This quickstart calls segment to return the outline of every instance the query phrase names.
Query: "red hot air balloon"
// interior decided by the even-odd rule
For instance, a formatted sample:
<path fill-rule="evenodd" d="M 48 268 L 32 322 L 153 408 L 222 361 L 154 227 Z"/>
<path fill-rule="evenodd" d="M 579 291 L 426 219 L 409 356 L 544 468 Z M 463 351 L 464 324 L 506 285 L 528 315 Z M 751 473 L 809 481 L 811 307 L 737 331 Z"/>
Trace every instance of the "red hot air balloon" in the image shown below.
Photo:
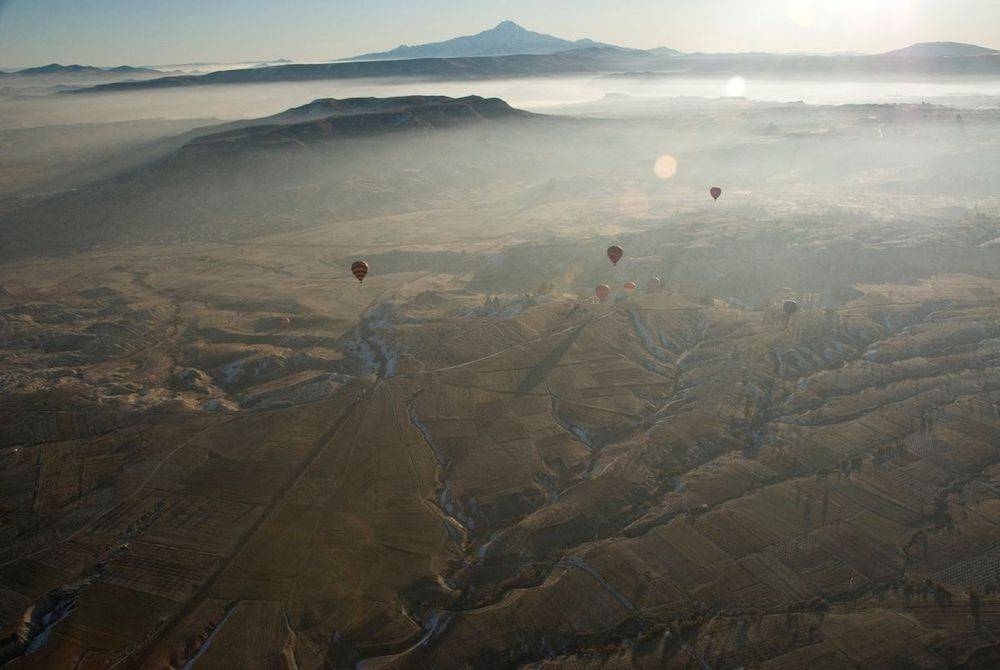
<path fill-rule="evenodd" d="M 614 245 L 609 247 L 607 251 L 607 255 L 611 262 L 616 266 L 623 256 L 624 252 L 622 247 L 618 245 Z"/>
<path fill-rule="evenodd" d="M 658 292 L 662 287 L 662 283 L 660 277 L 651 277 L 647 282 L 647 290 L 650 292 Z"/>
<path fill-rule="evenodd" d="M 637 284 L 633 281 L 629 281 L 623 285 L 623 289 L 626 293 L 630 294 L 634 292 L 637 288 Z"/>
<path fill-rule="evenodd" d="M 610 287 L 606 284 L 600 284 L 595 289 L 595 294 L 602 302 L 606 300 L 610 295 L 611 291 Z"/>
<path fill-rule="evenodd" d="M 359 283 L 363 281 L 369 270 L 369 265 L 363 260 L 355 261 L 351 266 L 351 273 L 358 279 Z"/>
<path fill-rule="evenodd" d="M 712 196 L 713 200 L 717 201 L 722 194 L 722 189 L 718 187 L 712 187 L 710 190 L 710 195 Z"/>

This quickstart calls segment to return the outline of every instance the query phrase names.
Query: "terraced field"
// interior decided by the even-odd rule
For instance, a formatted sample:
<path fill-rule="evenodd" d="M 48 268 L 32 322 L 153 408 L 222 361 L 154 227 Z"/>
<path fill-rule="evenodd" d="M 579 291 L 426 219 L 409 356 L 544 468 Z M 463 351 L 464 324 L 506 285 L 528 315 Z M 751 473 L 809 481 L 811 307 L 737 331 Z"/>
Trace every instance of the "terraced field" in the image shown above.
<path fill-rule="evenodd" d="M 299 278 L 232 309 L 222 281 L 199 293 L 185 291 L 183 274 L 161 277 L 159 287 L 144 272 L 111 271 L 103 285 L 59 300 L 18 300 L 3 313 L 16 338 L 6 340 L 21 374 L 10 379 L 4 402 L 2 604 L 8 666 L 149 667 L 432 667 L 794 667 L 818 663 L 831 667 L 988 665 L 997 647 L 1000 516 L 1000 281 L 944 273 L 912 284 L 856 284 L 854 298 L 832 308 L 809 303 L 787 323 L 775 302 L 755 309 L 695 302 L 672 290 L 599 304 L 564 293 L 483 297 L 440 275 L 396 274 L 332 307 L 311 301 Z M 94 257 L 88 272 L 111 261 Z"/>
<path fill-rule="evenodd" d="M 969 111 L 961 126 L 950 108 L 928 105 L 823 108 L 729 101 L 674 102 L 637 120 L 522 118 L 384 137 L 333 137 L 297 149 L 228 145 L 224 156 L 181 151 L 154 169 L 89 190 L 23 197 L 0 271 L 0 664 L 7 668 L 566 668 L 992 668 L 1000 664 L 1000 223 L 994 110 Z M 669 146 L 683 166 L 671 181 L 650 170 Z M 721 170 L 739 185 L 713 203 L 704 185 Z M 361 286 L 347 270 L 360 257 L 372 267 Z M 38 229 L 60 241 L 42 257 L 16 255 L 47 244 Z M 620 243 L 626 255 L 614 269 L 604 253 Z M 615 289 L 606 303 L 591 297 L 604 282 Z M 789 319 L 781 307 L 790 298 L 800 307 Z M 643 290 L 655 275 L 664 290 Z"/>

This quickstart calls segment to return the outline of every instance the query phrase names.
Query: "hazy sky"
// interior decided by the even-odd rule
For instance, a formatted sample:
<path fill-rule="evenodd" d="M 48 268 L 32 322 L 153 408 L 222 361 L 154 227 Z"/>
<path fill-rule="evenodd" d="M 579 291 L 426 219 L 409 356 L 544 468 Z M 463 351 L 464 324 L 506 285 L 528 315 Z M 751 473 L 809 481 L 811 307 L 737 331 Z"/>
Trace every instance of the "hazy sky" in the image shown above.
<path fill-rule="evenodd" d="M 530 29 L 572 39 L 584 37 L 631 47 L 668 46 L 686 51 L 883 51 L 919 41 L 962 41 L 1000 48 L 1000 0 L 511 0 L 504 2 L 473 0 L 0 0 L 0 66 L 36 65 L 51 62 L 115 65 L 163 64 L 210 61 L 226 62 L 270 59 L 325 60 L 478 32 L 508 18 Z"/>

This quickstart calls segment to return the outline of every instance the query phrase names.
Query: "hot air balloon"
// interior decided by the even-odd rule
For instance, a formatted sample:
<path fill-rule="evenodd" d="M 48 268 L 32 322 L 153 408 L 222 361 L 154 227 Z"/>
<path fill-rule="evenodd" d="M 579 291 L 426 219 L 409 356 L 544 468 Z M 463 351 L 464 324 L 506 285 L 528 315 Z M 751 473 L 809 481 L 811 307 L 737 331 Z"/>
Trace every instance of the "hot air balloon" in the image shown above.
<path fill-rule="evenodd" d="M 607 255 L 611 262 L 616 266 L 623 256 L 624 251 L 622 247 L 618 245 L 614 245 L 609 247 L 607 251 Z"/>
<path fill-rule="evenodd" d="M 602 302 L 606 300 L 610 295 L 611 291 L 610 287 L 606 284 L 600 284 L 595 289 L 595 294 Z"/>
<path fill-rule="evenodd" d="M 798 303 L 794 300 L 786 300 L 783 304 L 782 308 L 785 315 L 789 318 L 796 313 L 799 307 Z"/>
<path fill-rule="evenodd" d="M 712 196 L 713 200 L 717 201 L 722 194 L 722 189 L 716 186 L 710 189 L 710 195 Z"/>
<path fill-rule="evenodd" d="M 623 286 L 623 290 L 628 294 L 633 293 L 637 288 L 637 284 L 633 281 L 628 281 Z"/>
<path fill-rule="evenodd" d="M 647 290 L 650 292 L 658 292 L 662 287 L 662 280 L 658 277 L 651 277 L 647 282 Z"/>
<path fill-rule="evenodd" d="M 283 316 L 279 318 L 279 324 L 283 327 L 289 327 L 292 323 L 290 318 L 286 316 Z"/>
<path fill-rule="evenodd" d="M 360 260 L 354 262 L 351 266 L 351 273 L 358 279 L 359 283 L 363 281 L 369 270 L 367 262 Z"/>

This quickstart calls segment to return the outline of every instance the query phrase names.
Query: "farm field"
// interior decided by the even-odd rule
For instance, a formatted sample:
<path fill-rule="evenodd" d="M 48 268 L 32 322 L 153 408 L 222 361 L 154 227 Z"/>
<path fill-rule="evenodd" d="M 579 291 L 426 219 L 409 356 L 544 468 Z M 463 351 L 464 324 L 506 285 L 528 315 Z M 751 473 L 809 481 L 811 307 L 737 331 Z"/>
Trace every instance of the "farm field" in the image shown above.
<path fill-rule="evenodd" d="M 603 667 L 607 664 L 797 667 L 811 658 L 846 666 L 917 655 L 927 667 L 959 665 L 989 648 L 1000 535 L 996 448 L 1000 441 L 1000 280 L 941 273 L 912 284 L 857 283 L 855 297 L 834 308 L 808 303 L 786 324 L 777 302 L 756 308 L 693 300 L 669 289 L 599 304 L 558 287 L 539 293 L 481 293 L 482 275 L 400 272 L 339 291 L 334 306 L 318 294 L 332 283 L 306 277 L 323 269 L 300 267 L 279 282 L 253 280 L 281 264 L 283 251 L 241 252 L 195 292 L 190 285 L 200 263 L 221 267 L 222 250 L 174 259 L 176 272 L 148 273 L 143 254 L 76 256 L 76 276 L 96 285 L 69 295 L 39 283 L 28 301 L 13 275 L 5 315 L 28 327 L 26 349 L 9 353 L 36 361 L 4 396 L 3 613 L 15 636 L 51 624 L 45 645 L 10 668 L 81 658 L 98 665 L 179 666 L 197 654 L 199 667 L 266 666 L 291 657 L 304 666 L 360 663 L 365 667 L 439 667 L 532 664 L 542 667 Z M 983 593 L 973 616 L 968 589 Z"/>

